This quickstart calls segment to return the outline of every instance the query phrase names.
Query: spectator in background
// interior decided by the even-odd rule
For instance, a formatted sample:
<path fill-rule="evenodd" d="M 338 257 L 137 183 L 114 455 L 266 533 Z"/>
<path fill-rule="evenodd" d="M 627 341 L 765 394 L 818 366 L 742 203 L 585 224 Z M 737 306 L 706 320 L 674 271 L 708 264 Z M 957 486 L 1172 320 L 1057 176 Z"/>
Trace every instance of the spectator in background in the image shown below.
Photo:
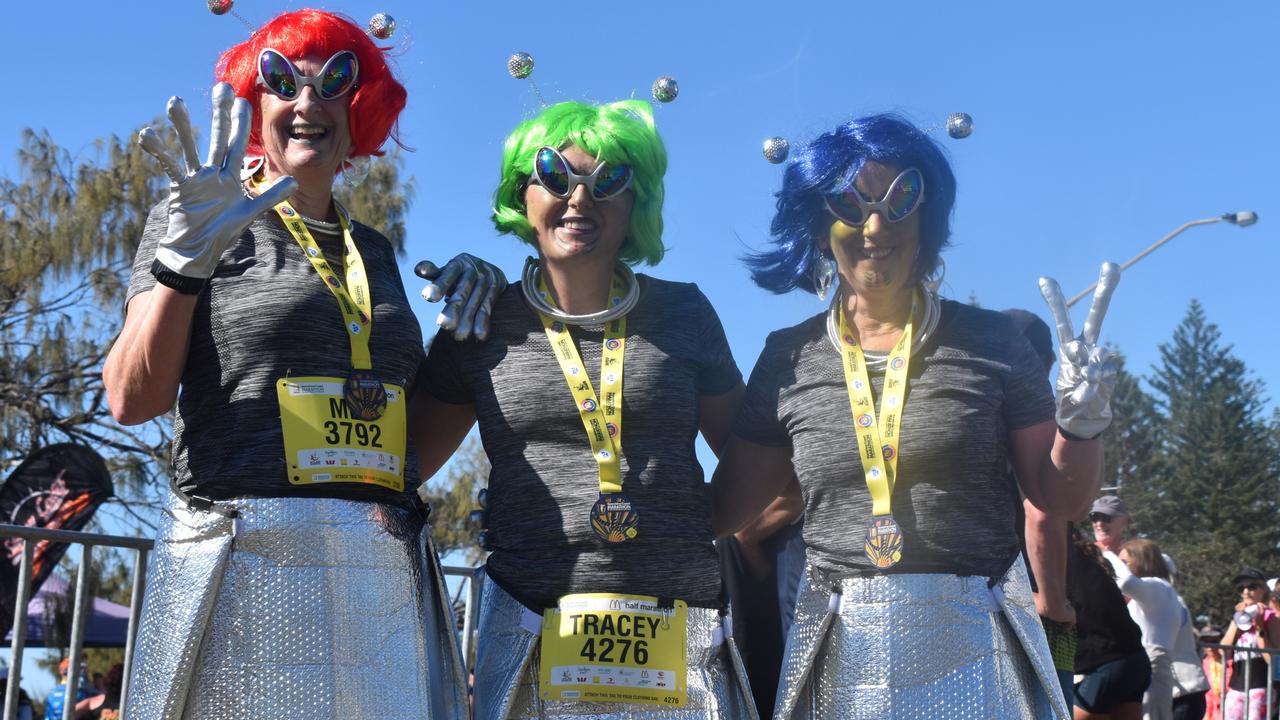
<path fill-rule="evenodd" d="M 45 720 L 62 720 L 69 675 L 69 658 L 63 658 L 59 665 L 59 676 L 60 682 L 47 696 L 45 704 Z M 81 668 L 81 680 L 78 685 L 77 692 L 77 702 L 90 696 L 91 690 Z"/>
<path fill-rule="evenodd" d="M 1075 672 L 1083 678 L 1074 688 L 1074 720 L 1136 720 L 1142 716 L 1142 699 L 1150 681 L 1151 666 L 1141 643 L 1141 632 L 1130 617 L 1124 598 L 1116 584 L 1113 567 L 1101 556 L 1101 550 L 1073 527 L 1069 530 L 1072 542 L 1068 546 L 1068 572 L 1067 591 L 1069 600 L 1076 610 L 1078 644 L 1075 660 Z"/>
<path fill-rule="evenodd" d="M 1222 720 L 1221 710 L 1223 686 L 1223 659 L 1221 649 L 1206 646 L 1202 660 L 1202 666 L 1210 685 L 1206 698 L 1206 706 L 1205 720 Z M 1200 642 L 1207 644 L 1221 644 L 1223 636 L 1221 629 L 1211 625 L 1207 625 L 1200 631 Z"/>
<path fill-rule="evenodd" d="M 1223 644 L 1254 648 L 1280 648 L 1280 624 L 1273 609 L 1268 604 L 1270 594 L 1263 573 L 1256 568 L 1246 567 L 1232 580 L 1242 599 L 1235 606 L 1234 616 L 1223 638 Z M 1270 674 L 1271 655 L 1236 650 L 1231 657 L 1231 671 L 1228 683 L 1225 720 L 1264 720 L 1266 716 L 1266 688 Z"/>
<path fill-rule="evenodd" d="M 1151 681 L 1143 701 L 1144 717 L 1148 720 L 1171 720 L 1174 685 L 1172 667 L 1172 654 L 1181 625 L 1189 619 L 1178 595 L 1169 581 L 1169 570 L 1157 545 L 1149 540 L 1136 539 L 1125 542 L 1118 555 L 1106 549 L 1102 554 L 1113 566 L 1119 588 L 1131 601 L 1128 606 L 1130 615 L 1142 632 L 1142 642 L 1151 663 Z"/>
<path fill-rule="evenodd" d="M 78 703 L 76 709 L 77 717 L 92 720 L 120 720 L 121 714 L 120 704 L 123 676 L 123 664 L 117 663 L 111 667 L 102 679 L 102 692 Z"/>
<path fill-rule="evenodd" d="M 1179 596 L 1179 601 L 1182 611 L 1182 617 L 1171 653 L 1171 667 L 1174 681 L 1172 710 L 1174 720 L 1201 720 L 1206 716 L 1207 694 L 1210 688 L 1210 682 L 1204 670 L 1193 630 L 1191 617 L 1184 600 Z"/>
<path fill-rule="evenodd" d="M 1093 528 L 1096 542 L 1104 549 L 1117 554 L 1127 539 L 1130 519 L 1126 504 L 1117 495 L 1100 496 L 1093 504 L 1088 518 Z M 1177 580 L 1177 565 L 1169 555 L 1162 553 L 1162 557 L 1168 570 L 1170 583 L 1175 584 Z"/>
<path fill-rule="evenodd" d="M 33 720 L 33 704 L 26 692 L 19 688 L 19 694 L 17 702 L 17 706 L 16 720 Z M 7 665 L 0 664 L 0 707 L 3 707 L 7 693 L 7 684 L 9 673 Z"/>

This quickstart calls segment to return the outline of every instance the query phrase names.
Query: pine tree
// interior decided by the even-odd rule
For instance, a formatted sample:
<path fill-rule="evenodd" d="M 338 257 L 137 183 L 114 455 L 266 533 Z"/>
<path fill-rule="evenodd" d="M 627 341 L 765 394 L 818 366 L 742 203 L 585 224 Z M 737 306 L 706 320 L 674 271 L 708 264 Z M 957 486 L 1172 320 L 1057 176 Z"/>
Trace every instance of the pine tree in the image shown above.
<path fill-rule="evenodd" d="M 1280 533 L 1280 499 L 1274 435 L 1263 415 L 1265 387 L 1222 342 L 1220 330 L 1207 319 L 1201 306 L 1194 299 L 1170 343 L 1160 345 L 1161 361 L 1150 380 L 1164 424 L 1154 477 L 1146 478 L 1142 524 L 1178 563 L 1183 594 L 1193 614 L 1206 613 L 1220 621 L 1228 617 L 1237 600 L 1230 581 L 1242 565 L 1272 566 Z"/>
<path fill-rule="evenodd" d="M 1126 500 L 1132 514 L 1132 528 L 1138 532 L 1151 526 L 1150 516 L 1160 500 L 1149 483 L 1157 476 L 1157 452 L 1164 421 L 1157 411 L 1155 399 L 1143 389 L 1139 379 L 1128 372 L 1124 365 L 1124 357 L 1120 356 L 1116 389 L 1112 399 L 1113 422 L 1104 436 L 1104 476 L 1101 484 L 1107 494 L 1121 494 Z"/>

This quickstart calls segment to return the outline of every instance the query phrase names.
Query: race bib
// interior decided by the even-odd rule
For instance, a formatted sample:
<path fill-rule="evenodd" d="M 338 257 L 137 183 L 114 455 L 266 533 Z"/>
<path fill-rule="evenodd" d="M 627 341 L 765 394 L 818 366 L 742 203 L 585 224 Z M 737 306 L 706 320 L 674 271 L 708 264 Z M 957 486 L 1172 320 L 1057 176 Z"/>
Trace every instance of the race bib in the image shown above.
<path fill-rule="evenodd" d="M 404 459 L 406 448 L 406 400 L 403 388 L 384 383 L 387 393 L 386 411 L 375 422 L 355 419 L 344 397 L 342 379 L 327 377 L 292 377 L 277 381 L 277 386 L 289 480 L 296 485 L 331 483 L 360 483 L 377 485 L 399 492 L 404 490 Z"/>
<path fill-rule="evenodd" d="M 681 708 L 687 701 L 687 604 L 678 600 L 670 607 L 661 607 L 655 597 L 600 593 L 564 595 L 556 608 L 544 612 L 541 640 L 540 685 L 543 700 L 639 703 Z"/>

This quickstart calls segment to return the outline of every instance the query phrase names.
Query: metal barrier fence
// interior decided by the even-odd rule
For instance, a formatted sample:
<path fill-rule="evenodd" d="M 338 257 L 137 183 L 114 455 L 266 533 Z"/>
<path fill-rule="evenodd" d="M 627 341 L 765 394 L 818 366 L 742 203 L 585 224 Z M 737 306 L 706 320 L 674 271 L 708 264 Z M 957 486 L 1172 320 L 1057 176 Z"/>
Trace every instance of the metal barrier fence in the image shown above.
<path fill-rule="evenodd" d="M 148 556 L 154 545 L 149 539 L 29 527 L 0 523 L 0 538 L 15 537 L 24 539 L 15 607 L 11 646 L 11 665 L 6 687 L 3 720 L 16 720 L 20 695 L 22 663 L 25 647 L 35 548 L 38 541 L 63 542 L 82 546 L 81 560 L 76 580 L 69 654 L 69 667 L 75 669 L 69 673 L 62 719 L 67 720 L 74 718 L 80 678 L 79 669 L 91 597 L 86 569 L 90 567 L 94 548 L 100 546 L 135 550 L 136 558 L 133 570 L 120 702 L 120 708 L 125 707 L 130 677 L 131 664 L 144 591 Z M 467 585 L 464 606 L 461 648 L 464 663 L 469 669 L 476 628 L 476 618 L 481 580 L 480 569 L 461 566 L 442 566 L 445 575 L 462 578 Z"/>
<path fill-rule="evenodd" d="M 1200 643 L 1201 648 L 1211 648 L 1220 650 L 1223 654 L 1219 687 L 1220 691 L 1220 718 L 1226 718 L 1227 698 L 1229 689 L 1227 685 L 1227 652 L 1236 657 L 1245 654 L 1246 660 L 1256 654 L 1271 656 L 1271 662 L 1264 670 L 1265 676 L 1260 679 L 1251 677 L 1250 662 L 1243 663 L 1244 687 L 1258 689 L 1265 687 L 1265 718 L 1271 718 L 1275 700 L 1274 696 L 1275 684 L 1272 680 L 1274 663 L 1280 662 L 1280 649 L 1249 647 L 1208 643 Z M 1240 718 L 1250 718 L 1250 692 L 1245 692 L 1243 709 Z M 1233 674 L 1242 671 L 1238 668 L 1233 670 Z M 1258 682 L 1262 683 L 1258 688 L 1253 686 Z"/>
<path fill-rule="evenodd" d="M 81 561 L 77 573 L 70 643 L 69 671 L 62 720 L 72 720 L 74 716 L 80 676 L 79 670 L 90 597 L 89 574 L 93 550 L 98 546 L 136 550 L 136 561 L 133 570 L 129 619 L 127 629 L 124 663 L 125 670 L 121 690 L 121 708 L 128 695 L 129 674 L 145 582 L 147 557 L 154 544 L 151 540 L 138 538 L 0 524 L 0 537 L 17 537 L 25 540 L 21 557 L 11 645 L 11 663 L 6 689 L 3 720 L 15 720 L 18 708 L 23 653 L 25 649 L 29 602 L 31 598 L 32 571 L 36 541 L 62 542 L 82 545 Z"/>

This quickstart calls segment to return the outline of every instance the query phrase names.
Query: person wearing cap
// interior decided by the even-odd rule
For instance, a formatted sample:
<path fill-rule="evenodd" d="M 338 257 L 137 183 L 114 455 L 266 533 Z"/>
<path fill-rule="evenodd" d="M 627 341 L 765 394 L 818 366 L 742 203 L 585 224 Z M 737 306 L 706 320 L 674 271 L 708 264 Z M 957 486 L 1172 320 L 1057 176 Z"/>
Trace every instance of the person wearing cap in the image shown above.
<path fill-rule="evenodd" d="M 1095 500 L 1089 512 L 1088 519 L 1093 529 L 1096 541 L 1101 549 L 1117 554 L 1128 539 L 1128 531 L 1130 519 L 1126 504 L 1120 497 L 1113 495 L 1104 495 Z M 1171 583 L 1176 584 L 1178 575 L 1177 565 L 1171 556 L 1162 552 L 1162 557 L 1169 572 Z"/>
<path fill-rule="evenodd" d="M 1221 650 L 1215 647 L 1205 647 L 1202 659 L 1202 667 L 1211 688 L 1206 695 L 1206 705 L 1204 720 L 1222 720 L 1221 710 L 1223 689 L 1223 658 Z M 1211 645 L 1221 644 L 1223 633 L 1221 629 L 1213 625 L 1206 625 L 1199 632 L 1199 642 Z"/>
<path fill-rule="evenodd" d="M 1280 622 L 1268 602 L 1270 594 L 1264 574 L 1256 568 L 1246 566 L 1233 578 L 1233 583 L 1241 598 L 1234 608 L 1234 615 L 1221 644 L 1247 648 L 1280 648 Z M 1231 673 L 1227 688 L 1225 720 L 1263 720 L 1266 716 L 1266 689 L 1270 675 L 1271 655 L 1236 649 L 1230 657 Z"/>

